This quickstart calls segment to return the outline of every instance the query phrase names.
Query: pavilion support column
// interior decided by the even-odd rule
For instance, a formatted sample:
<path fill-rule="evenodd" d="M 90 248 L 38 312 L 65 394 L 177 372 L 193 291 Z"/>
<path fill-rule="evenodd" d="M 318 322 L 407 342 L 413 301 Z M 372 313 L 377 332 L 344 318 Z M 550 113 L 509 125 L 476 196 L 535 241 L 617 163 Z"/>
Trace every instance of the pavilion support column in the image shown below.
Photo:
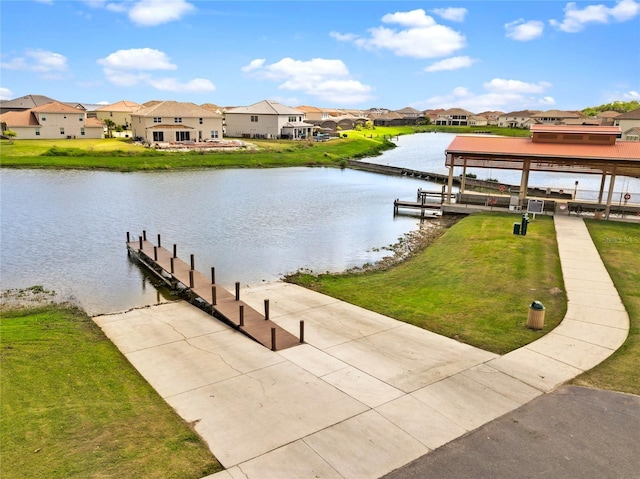
<path fill-rule="evenodd" d="M 614 190 L 616 174 L 616 167 L 615 164 L 611 173 L 611 177 L 610 182 L 609 189 L 607 197 L 607 201 L 605 211 L 605 220 L 609 220 L 610 211 L 613 194 Z"/>
<path fill-rule="evenodd" d="M 598 203 L 602 203 L 603 194 L 606 180 L 606 175 L 607 177 L 606 171 L 604 171 L 602 176 L 601 181 L 598 198 Z"/>
<path fill-rule="evenodd" d="M 454 168 L 453 163 L 449 168 L 449 173 L 447 187 L 447 195 L 445 201 L 446 204 L 451 204 L 451 198 L 453 182 L 453 178 Z"/>
<path fill-rule="evenodd" d="M 460 192 L 463 194 L 466 188 L 466 174 L 467 162 L 466 157 L 464 160 L 462 176 L 461 177 L 460 188 Z"/>
<path fill-rule="evenodd" d="M 522 170 L 520 189 L 519 196 L 519 201 L 521 208 L 524 208 L 525 200 L 527 195 L 528 189 L 528 184 L 530 165 L 530 160 L 524 160 Z"/>

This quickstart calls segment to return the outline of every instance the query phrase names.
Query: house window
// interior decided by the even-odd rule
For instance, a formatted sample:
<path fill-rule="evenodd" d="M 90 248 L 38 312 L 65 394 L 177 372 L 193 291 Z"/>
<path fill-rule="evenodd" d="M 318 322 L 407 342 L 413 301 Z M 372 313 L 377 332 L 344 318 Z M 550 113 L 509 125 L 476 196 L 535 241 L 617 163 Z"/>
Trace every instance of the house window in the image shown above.
<path fill-rule="evenodd" d="M 110 112 L 110 117 L 113 117 L 113 112 Z"/>
<path fill-rule="evenodd" d="M 46 121 L 46 117 L 45 115 L 41 115 L 40 120 L 42 121 Z"/>
<path fill-rule="evenodd" d="M 174 123 L 182 123 L 182 118 L 180 117 L 175 117 L 174 119 Z"/>
<path fill-rule="evenodd" d="M 153 132 L 153 141 L 157 142 L 161 142 L 164 141 L 164 133 L 161 131 L 157 131 Z"/>
<path fill-rule="evenodd" d="M 41 129 L 37 128 L 35 130 L 35 136 L 40 136 L 40 130 Z"/>
<path fill-rule="evenodd" d="M 162 118 L 160 117 L 154 117 L 153 120 L 154 123 L 160 123 L 162 122 Z"/>
<path fill-rule="evenodd" d="M 85 128 L 81 128 L 80 131 L 81 136 L 84 136 L 85 134 Z"/>
<path fill-rule="evenodd" d="M 83 115 L 79 115 L 79 116 L 78 120 L 82 122 L 83 120 Z"/>
<path fill-rule="evenodd" d="M 203 118 L 199 118 L 199 124 L 203 124 Z"/>
<path fill-rule="evenodd" d="M 258 116 L 256 115 L 251 115 L 251 122 L 258 122 Z"/>
<path fill-rule="evenodd" d="M 65 134 L 65 131 L 63 127 L 61 127 L 60 130 L 60 134 L 63 135 Z"/>
<path fill-rule="evenodd" d="M 296 122 L 297 118 L 298 117 L 293 116 L 289 116 L 291 117 L 288 117 L 288 121 L 291 122 Z"/>
<path fill-rule="evenodd" d="M 213 139 L 215 139 L 219 138 L 219 134 L 218 130 L 212 130 L 211 133 L 210 137 Z"/>
<path fill-rule="evenodd" d="M 176 134 L 176 141 L 190 141 L 190 132 L 188 131 L 177 131 Z"/>

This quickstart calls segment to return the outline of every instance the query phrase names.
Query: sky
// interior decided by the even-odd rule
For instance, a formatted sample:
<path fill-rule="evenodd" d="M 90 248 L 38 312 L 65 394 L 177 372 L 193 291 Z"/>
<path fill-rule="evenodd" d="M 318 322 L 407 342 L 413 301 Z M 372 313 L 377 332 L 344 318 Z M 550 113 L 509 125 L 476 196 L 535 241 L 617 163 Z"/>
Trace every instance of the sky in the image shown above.
<path fill-rule="evenodd" d="M 262 1 L 126 0 L 0 0 L 0 99 L 11 99 L 31 94 L 45 95 L 60 101 L 109 104 L 124 100 L 142 103 L 151 100 L 172 100 L 223 106 L 246 106 L 268 99 L 290 106 L 363 109 L 374 108 L 403 109 L 463 108 L 476 113 L 491 110 L 577 110 L 615 101 L 640 100 L 640 0 L 591 1 L 527 0 L 416 1 L 318 0 Z"/>

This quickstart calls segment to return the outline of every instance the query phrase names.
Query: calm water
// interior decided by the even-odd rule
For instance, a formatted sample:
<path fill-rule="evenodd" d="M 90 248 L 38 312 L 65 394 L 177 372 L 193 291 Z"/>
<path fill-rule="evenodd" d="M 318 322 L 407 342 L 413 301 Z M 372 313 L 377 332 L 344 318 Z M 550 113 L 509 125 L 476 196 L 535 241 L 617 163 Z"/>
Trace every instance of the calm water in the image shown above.
<path fill-rule="evenodd" d="M 381 249 L 394 243 L 404 234 L 417 228 L 418 218 L 403 216 L 393 218 L 394 198 L 413 199 L 418 188 L 439 190 L 440 186 L 418 179 L 380 175 L 359 171 L 322 168 L 286 168 L 279 169 L 204 170 L 183 172 L 125 173 L 76 171 L 0 170 L 0 277 L 2 289 L 27 287 L 38 284 L 57 291 L 61 298 L 73 297 L 91 314 L 122 310 L 163 300 L 141 269 L 128 260 L 125 244 L 127 230 L 136 238 L 145 229 L 153 242 L 160 232 L 164 247 L 178 244 L 178 256 L 188 261 L 190 253 L 195 255 L 196 268 L 205 273 L 215 265 L 217 282 L 232 291 L 235 281 L 250 285 L 271 281 L 302 268 L 317 272 L 338 271 L 376 261 L 390 253 Z M 446 174 L 444 152 L 454 135 L 429 133 L 400 137 L 397 148 L 369 161 Z M 532 185 L 572 188 L 576 178 L 569 175 L 532 175 Z M 518 172 L 477 170 L 478 178 L 494 177 L 508 183 L 519 184 Z M 597 191 L 600 181 L 598 176 L 580 176 L 580 185 Z M 630 191 L 640 192 L 639 180 L 633 180 Z"/>
<path fill-rule="evenodd" d="M 392 177 L 356 171 L 321 168 L 290 168 L 282 169 L 211 170 L 164 173 L 125 173 L 68 171 L 1 170 L 1 277 L 3 290 L 41 284 L 58 292 L 59 296 L 75 298 L 90 314 L 121 310 L 161 300 L 138 266 L 128 260 L 125 244 L 127 230 L 136 238 L 145 229 L 153 242 L 160 232 L 164 246 L 178 245 L 178 256 L 188 261 L 189 255 L 194 253 L 197 270 L 205 272 L 215 265 L 218 283 L 232 290 L 236 281 L 249 285 L 278 279 L 284 274 L 305 268 L 318 272 L 337 271 L 375 261 L 390 253 L 378 249 L 395 243 L 401 235 L 417 228 L 418 218 L 393 217 L 393 200 L 398 197 L 411 199 L 426 182 L 408 178 Z"/>

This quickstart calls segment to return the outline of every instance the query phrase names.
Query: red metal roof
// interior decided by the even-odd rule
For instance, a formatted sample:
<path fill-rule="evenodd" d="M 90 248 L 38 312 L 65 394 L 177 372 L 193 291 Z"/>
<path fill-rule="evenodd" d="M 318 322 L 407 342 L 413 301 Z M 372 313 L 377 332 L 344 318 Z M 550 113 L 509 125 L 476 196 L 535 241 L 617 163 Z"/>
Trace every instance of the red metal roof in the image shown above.
<path fill-rule="evenodd" d="M 573 125 L 551 125 L 535 124 L 530 126 L 530 130 L 534 133 L 542 132 L 547 133 L 565 133 L 596 134 L 617 135 L 621 133 L 620 127 L 616 126 L 603 126 Z"/>

